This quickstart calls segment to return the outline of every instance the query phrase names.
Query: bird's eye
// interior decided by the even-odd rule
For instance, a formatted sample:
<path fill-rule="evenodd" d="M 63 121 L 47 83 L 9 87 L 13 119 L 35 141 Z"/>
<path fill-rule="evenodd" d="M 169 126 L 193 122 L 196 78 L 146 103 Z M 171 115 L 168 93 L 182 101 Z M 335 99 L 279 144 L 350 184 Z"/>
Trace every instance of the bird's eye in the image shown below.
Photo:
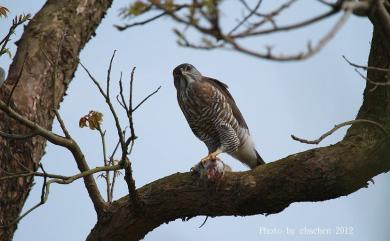
<path fill-rule="evenodd" d="M 187 65 L 187 67 L 186 65 L 184 70 L 186 71 L 190 71 L 191 70 L 191 66 L 189 65 Z"/>

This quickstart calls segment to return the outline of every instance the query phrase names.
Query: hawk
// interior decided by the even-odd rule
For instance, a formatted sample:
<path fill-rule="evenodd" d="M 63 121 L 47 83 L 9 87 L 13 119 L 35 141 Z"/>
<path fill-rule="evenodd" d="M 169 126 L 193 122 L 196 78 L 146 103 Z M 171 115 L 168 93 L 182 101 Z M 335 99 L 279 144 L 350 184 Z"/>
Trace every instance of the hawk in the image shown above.
<path fill-rule="evenodd" d="M 191 64 L 184 63 L 178 66 L 173 70 L 174 84 L 177 91 L 177 97 L 179 105 L 190 127 L 195 135 L 207 146 L 209 153 L 205 158 L 202 158 L 201 163 L 207 162 L 209 160 L 216 160 L 219 153 L 227 153 L 246 165 L 252 169 L 260 165 L 265 163 L 256 150 L 247 125 L 231 94 L 229 93 L 227 85 L 218 80 L 204 76 Z"/>

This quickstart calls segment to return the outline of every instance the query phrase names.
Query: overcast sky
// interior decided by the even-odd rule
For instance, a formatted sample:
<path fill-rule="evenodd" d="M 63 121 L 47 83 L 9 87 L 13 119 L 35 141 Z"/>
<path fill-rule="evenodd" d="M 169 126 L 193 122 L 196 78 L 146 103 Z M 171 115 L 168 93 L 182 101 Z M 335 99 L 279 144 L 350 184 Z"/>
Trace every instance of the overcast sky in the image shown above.
<path fill-rule="evenodd" d="M 118 9 L 126 5 L 129 1 L 115 1 L 98 30 L 81 53 L 80 59 L 100 81 L 104 82 L 109 60 L 114 49 L 118 50 L 112 71 L 114 80 L 118 79 L 121 70 L 127 80 L 132 67 L 136 66 L 135 103 L 161 85 L 162 89 L 137 111 L 134 117 L 138 138 L 131 158 L 137 187 L 173 173 L 187 171 L 207 153 L 207 147 L 193 136 L 178 106 L 171 72 L 175 66 L 184 62 L 192 63 L 205 75 L 218 79 L 228 84 L 232 93 L 248 124 L 260 154 L 267 163 L 291 154 L 314 147 L 291 140 L 291 134 L 307 138 L 316 138 L 339 122 L 354 119 L 361 104 L 364 82 L 342 58 L 343 54 L 356 63 L 366 64 L 373 27 L 366 18 L 352 17 L 339 33 L 319 54 L 307 61 L 283 63 L 265 61 L 230 51 L 201 51 L 177 47 L 172 29 L 176 25 L 165 18 L 155 23 L 119 33 L 112 25 L 124 22 L 118 17 Z M 256 240 L 349 240 L 360 241 L 369 240 L 384 241 L 390 239 L 390 225 L 388 221 L 390 197 L 390 174 L 374 177 L 375 183 L 348 196 L 323 202 L 309 203 L 295 203 L 279 214 L 265 216 L 209 218 L 204 227 L 198 228 L 205 217 L 194 218 L 187 222 L 179 220 L 161 226 L 146 236 L 145 240 Z M 38 240 L 57 241 L 84 240 L 96 221 L 94 210 L 82 182 L 78 181 L 68 186 L 52 185 L 48 203 L 21 220 L 14 241 Z M 104 113 L 104 127 L 107 131 L 108 147 L 112 150 L 117 140 L 112 119 L 98 92 L 82 69 L 78 69 L 60 109 L 60 111 L 71 133 L 86 154 L 90 166 L 102 165 L 102 153 L 97 132 L 78 128 L 78 120 L 90 110 L 98 110 Z M 284 53 L 293 53 L 305 48 L 308 40 L 317 41 L 336 19 L 332 18 L 314 27 L 293 33 L 283 34 L 248 42 L 252 46 L 260 47 L 268 43 Z M 47 172 L 73 176 L 78 170 L 68 151 L 49 144 L 42 162 Z M 35 13 L 43 6 L 44 1 L 5 0 L 0 3 L 11 10 L 8 18 L 0 20 L 0 34 L 5 34 L 13 16 L 22 13 Z M 326 10 L 313 1 L 303 0 L 283 19 L 290 22 Z M 24 208 L 30 207 L 39 201 L 41 181 L 38 178 Z M 297 234 L 303 228 L 331 229 L 332 234 L 314 235 Z M 336 143 L 346 134 L 344 128 L 326 139 L 320 146 Z M 226 155 L 220 156 L 236 171 L 248 169 L 237 161 Z M 121 178 L 114 192 L 117 199 L 128 192 L 124 182 Z M 341 226 L 347 227 L 354 233 L 349 235 L 335 235 L 336 229 Z M 0 61 L 0 66 L 7 70 L 10 60 L 4 55 Z M 224 22 L 229 23 L 228 16 L 233 10 L 227 5 L 224 10 Z M 281 230 L 281 234 L 264 234 L 264 230 L 273 228 Z M 296 229 L 296 235 L 286 235 L 286 228 Z M 57 123 L 53 130 L 60 133 Z M 9 47 L 15 52 L 13 41 Z M 20 32 L 12 40 L 20 38 Z M 125 122 L 125 115 L 120 117 Z M 102 187 L 103 181 L 98 182 Z"/>

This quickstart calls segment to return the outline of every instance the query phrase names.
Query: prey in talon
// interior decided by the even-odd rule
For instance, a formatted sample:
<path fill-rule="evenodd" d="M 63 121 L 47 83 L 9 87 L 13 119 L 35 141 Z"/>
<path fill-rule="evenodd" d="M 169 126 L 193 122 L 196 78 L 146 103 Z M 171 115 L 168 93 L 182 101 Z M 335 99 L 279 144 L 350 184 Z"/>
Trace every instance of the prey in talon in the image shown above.
<path fill-rule="evenodd" d="M 222 162 L 222 160 L 217 157 L 213 159 L 204 160 L 200 162 L 192 168 L 191 169 L 192 174 L 197 174 L 202 178 L 206 178 L 209 180 L 216 180 L 221 179 L 226 172 L 230 172 L 233 170 L 228 165 Z"/>

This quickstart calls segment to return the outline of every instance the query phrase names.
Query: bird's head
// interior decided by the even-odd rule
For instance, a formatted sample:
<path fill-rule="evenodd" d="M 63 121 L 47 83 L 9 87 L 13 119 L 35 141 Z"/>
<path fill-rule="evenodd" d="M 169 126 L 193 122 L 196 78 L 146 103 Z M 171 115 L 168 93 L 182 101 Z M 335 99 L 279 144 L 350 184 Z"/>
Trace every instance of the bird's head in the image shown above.
<path fill-rule="evenodd" d="M 201 73 L 192 65 L 187 63 L 183 63 L 185 64 L 178 65 L 173 71 L 174 82 L 175 86 L 178 91 L 184 89 L 190 84 L 195 81 L 199 81 L 203 78 L 202 77 Z"/>

